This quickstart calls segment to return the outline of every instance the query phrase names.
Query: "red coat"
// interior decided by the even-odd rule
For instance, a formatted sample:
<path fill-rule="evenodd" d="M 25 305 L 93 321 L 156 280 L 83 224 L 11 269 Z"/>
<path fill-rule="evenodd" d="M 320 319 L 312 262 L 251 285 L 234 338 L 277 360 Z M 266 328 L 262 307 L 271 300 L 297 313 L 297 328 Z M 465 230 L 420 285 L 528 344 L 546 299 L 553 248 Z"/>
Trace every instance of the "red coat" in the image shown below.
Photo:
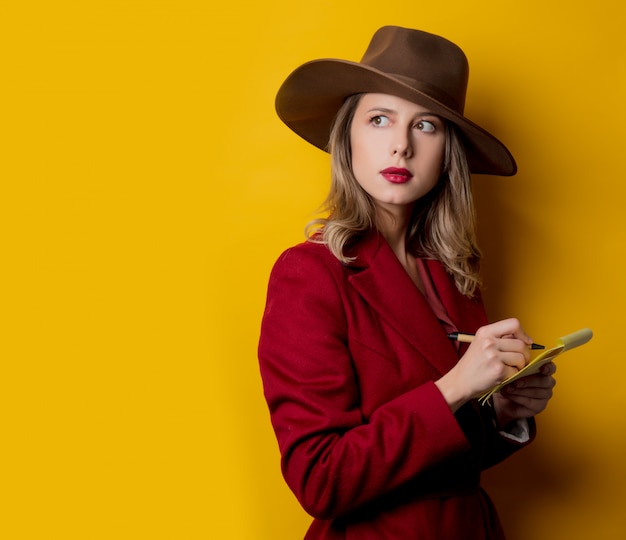
<path fill-rule="evenodd" d="M 259 347 L 259 359 L 264 388 L 280 450 L 284 477 L 305 510 L 315 518 L 306 539 L 394 539 L 471 540 L 504 538 L 495 510 L 479 484 L 481 471 L 505 458 L 521 446 L 497 434 L 488 408 L 471 401 L 453 415 L 434 382 L 453 367 L 460 356 L 442 326 L 381 235 L 371 234 L 356 247 L 357 262 L 343 266 L 324 246 L 307 242 L 286 251 L 277 261 L 271 275 Z M 441 301 L 459 331 L 472 332 L 487 322 L 482 302 L 462 296 L 439 262 L 428 261 L 428 268 Z"/>

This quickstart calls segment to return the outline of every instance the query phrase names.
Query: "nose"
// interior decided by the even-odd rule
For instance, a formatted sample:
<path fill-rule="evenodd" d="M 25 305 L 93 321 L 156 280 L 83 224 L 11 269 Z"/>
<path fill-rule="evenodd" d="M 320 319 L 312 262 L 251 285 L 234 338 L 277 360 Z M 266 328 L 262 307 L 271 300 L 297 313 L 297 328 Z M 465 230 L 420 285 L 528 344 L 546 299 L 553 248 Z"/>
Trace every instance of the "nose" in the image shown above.
<path fill-rule="evenodd" d="M 392 143 L 392 153 L 395 157 L 399 155 L 405 158 L 410 158 L 413 154 L 413 144 L 411 140 L 410 134 L 404 130 L 400 130 L 397 134 L 395 138 Z"/>

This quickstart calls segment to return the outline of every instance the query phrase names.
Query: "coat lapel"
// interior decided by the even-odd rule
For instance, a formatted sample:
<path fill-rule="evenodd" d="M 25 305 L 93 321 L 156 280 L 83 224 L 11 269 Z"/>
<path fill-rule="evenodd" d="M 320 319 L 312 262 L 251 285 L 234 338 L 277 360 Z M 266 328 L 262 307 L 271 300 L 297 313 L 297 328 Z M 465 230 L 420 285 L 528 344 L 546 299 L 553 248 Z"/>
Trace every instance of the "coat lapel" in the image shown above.
<path fill-rule="evenodd" d="M 460 294 L 453 280 L 439 261 L 431 260 L 427 260 L 426 263 L 428 270 L 435 285 L 438 295 L 450 318 L 454 323 L 459 331 L 469 333 L 473 333 L 482 325 L 487 324 L 487 320 L 480 292 L 477 294 L 476 298 L 470 299 Z"/>
<path fill-rule="evenodd" d="M 377 233 L 371 233 L 354 250 L 357 259 L 350 267 L 355 271 L 349 278 L 350 283 L 369 305 L 391 326 L 420 352 L 440 373 L 444 374 L 454 366 L 458 359 L 455 348 L 448 339 L 443 328 L 423 296 L 414 284 L 383 237 Z"/>

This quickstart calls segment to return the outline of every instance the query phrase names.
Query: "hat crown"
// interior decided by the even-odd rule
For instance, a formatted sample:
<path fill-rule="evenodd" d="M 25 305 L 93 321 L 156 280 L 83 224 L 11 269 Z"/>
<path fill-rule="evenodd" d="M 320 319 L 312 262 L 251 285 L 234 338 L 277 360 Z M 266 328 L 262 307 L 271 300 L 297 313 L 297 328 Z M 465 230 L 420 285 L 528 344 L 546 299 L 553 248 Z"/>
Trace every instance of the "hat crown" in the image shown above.
<path fill-rule="evenodd" d="M 360 62 L 400 80 L 413 87 L 421 89 L 444 105 L 463 115 L 469 72 L 469 66 L 466 56 L 458 46 L 442 37 L 422 31 L 391 26 L 386 26 L 376 32 Z"/>
<path fill-rule="evenodd" d="M 296 133 L 320 149 L 328 150 L 329 137 L 338 112 L 347 98 L 353 94 L 380 93 L 399 97 L 424 107 L 432 113 L 456 126 L 466 154 L 470 171 L 474 173 L 509 175 L 515 174 L 517 167 L 514 158 L 504 144 L 491 134 L 464 116 L 464 110 L 469 71 L 468 59 L 458 46 L 444 38 L 427 32 L 393 26 L 385 26 L 376 32 L 360 62 L 328 58 L 309 61 L 294 70 L 283 83 L 276 96 L 276 109 L 280 118 Z"/>

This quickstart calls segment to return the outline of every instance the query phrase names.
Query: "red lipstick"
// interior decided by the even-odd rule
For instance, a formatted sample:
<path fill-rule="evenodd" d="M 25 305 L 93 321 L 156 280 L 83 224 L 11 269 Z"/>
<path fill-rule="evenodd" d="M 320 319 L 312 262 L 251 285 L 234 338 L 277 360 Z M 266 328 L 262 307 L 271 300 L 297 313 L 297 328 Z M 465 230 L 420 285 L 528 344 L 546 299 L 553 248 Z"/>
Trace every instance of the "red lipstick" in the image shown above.
<path fill-rule="evenodd" d="M 403 168 L 390 167 L 381 171 L 380 174 L 388 181 L 392 183 L 401 184 L 410 181 L 413 176 L 411 172 Z"/>

